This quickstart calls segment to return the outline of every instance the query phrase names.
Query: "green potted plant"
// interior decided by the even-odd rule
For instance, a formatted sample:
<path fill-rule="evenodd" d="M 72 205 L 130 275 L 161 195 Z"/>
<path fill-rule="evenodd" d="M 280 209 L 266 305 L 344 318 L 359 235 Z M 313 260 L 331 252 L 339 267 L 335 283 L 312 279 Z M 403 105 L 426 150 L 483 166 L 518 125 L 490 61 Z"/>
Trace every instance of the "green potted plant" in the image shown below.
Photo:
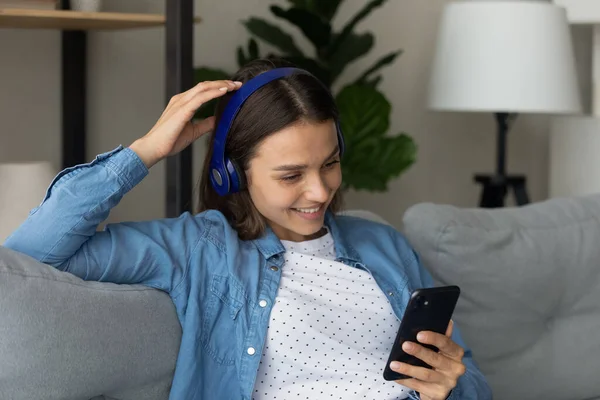
<path fill-rule="evenodd" d="M 382 57 L 353 81 L 346 84 L 334 95 L 340 111 L 340 122 L 347 148 L 342 165 L 343 177 L 343 189 L 367 190 L 375 192 L 386 191 L 390 180 L 397 177 L 409 168 L 416 160 L 417 147 L 413 139 L 405 133 L 392 136 L 387 135 L 391 110 L 391 105 L 385 96 L 377 88 L 382 79 L 378 72 L 384 67 L 392 63 L 401 54 L 401 50 L 396 50 Z M 374 45 L 375 39 L 372 33 L 354 33 L 355 26 L 375 9 L 383 5 L 388 0 L 371 0 L 338 32 L 333 31 L 332 22 L 343 0 L 287 0 L 291 4 L 287 9 L 276 5 L 270 6 L 270 10 L 275 17 L 298 28 L 314 47 L 314 56 L 306 55 L 296 44 L 292 36 L 278 26 L 263 19 L 252 17 L 242 22 L 251 35 L 246 47 L 237 47 L 237 61 L 240 67 L 250 61 L 261 57 L 257 39 L 273 45 L 280 53 L 262 56 L 283 58 L 309 71 L 331 88 L 348 65 L 367 54 Z M 195 69 L 195 80 L 199 82 L 205 80 L 228 79 L 232 74 L 222 70 L 208 67 L 200 67 Z M 214 103 L 208 103 L 199 111 L 198 116 L 202 117 L 213 114 Z"/>

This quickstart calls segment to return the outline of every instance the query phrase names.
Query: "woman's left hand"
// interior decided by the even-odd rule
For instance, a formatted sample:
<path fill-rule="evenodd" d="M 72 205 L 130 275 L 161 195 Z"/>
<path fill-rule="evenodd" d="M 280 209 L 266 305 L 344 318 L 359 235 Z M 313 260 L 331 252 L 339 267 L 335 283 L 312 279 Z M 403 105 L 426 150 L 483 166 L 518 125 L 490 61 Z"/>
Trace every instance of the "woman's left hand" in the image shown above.
<path fill-rule="evenodd" d="M 390 366 L 393 371 L 412 377 L 408 379 L 397 380 L 396 382 L 418 392 L 422 400 L 445 400 L 451 391 L 457 384 L 458 378 L 466 372 L 466 368 L 462 361 L 465 350 L 451 339 L 453 324 L 451 320 L 445 335 L 429 331 L 420 332 L 417 336 L 418 341 L 425 344 L 430 344 L 440 349 L 437 353 L 416 343 L 410 342 L 405 342 L 402 347 L 405 352 L 418 358 L 434 368 L 430 369 L 399 362 L 392 362 Z"/>

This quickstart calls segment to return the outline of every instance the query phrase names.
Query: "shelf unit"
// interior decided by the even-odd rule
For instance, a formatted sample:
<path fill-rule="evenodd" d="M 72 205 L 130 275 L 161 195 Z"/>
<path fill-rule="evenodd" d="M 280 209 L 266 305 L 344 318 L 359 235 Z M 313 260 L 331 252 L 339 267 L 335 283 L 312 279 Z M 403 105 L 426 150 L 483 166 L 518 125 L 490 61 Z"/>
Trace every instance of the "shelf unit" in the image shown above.
<path fill-rule="evenodd" d="M 5 28 L 38 29 L 79 30 L 107 30 L 130 29 L 150 27 L 163 26 L 166 20 L 163 15 L 114 13 L 102 12 L 89 13 L 65 10 L 8 9 L 0 9 L 0 27 Z"/>
<path fill-rule="evenodd" d="M 52 29 L 61 31 L 62 125 L 62 167 L 65 168 L 86 162 L 86 70 L 87 31 L 136 29 L 165 26 L 166 38 L 165 60 L 166 64 L 166 104 L 172 96 L 188 89 L 193 85 L 193 24 L 201 19 L 194 18 L 193 0 L 166 0 L 165 15 L 100 12 L 95 13 L 71 11 L 68 0 L 61 0 L 61 10 L 5 9 L 0 9 L 0 28 L 35 29 Z M 190 147 L 179 154 L 166 160 L 166 217 L 175 217 L 186 211 L 191 211 L 192 181 L 192 153 Z"/>
<path fill-rule="evenodd" d="M 571 24 L 600 24 L 600 1 L 596 0 L 554 0 L 554 3 L 565 8 L 567 13 L 567 18 Z"/>
<path fill-rule="evenodd" d="M 581 115 L 553 117 L 550 125 L 549 144 L 549 197 L 564 197 L 590 194 L 600 192 L 600 175 L 598 171 L 597 154 L 600 144 L 600 138 L 598 134 L 600 130 L 600 0 L 553 0 L 556 5 L 564 7 L 569 24 L 577 26 L 585 26 L 590 27 L 589 31 L 585 29 L 592 36 L 583 42 L 589 46 L 583 59 L 586 66 L 579 72 L 585 74 L 579 77 L 582 83 L 588 85 L 590 97 L 586 99 L 589 111 Z M 578 51 L 585 50 L 582 46 Z"/>
<path fill-rule="evenodd" d="M 587 81 L 590 78 L 592 96 L 590 105 L 591 113 L 594 117 L 600 118 L 600 0 L 554 0 L 555 4 L 564 8 L 569 24 L 574 25 L 591 27 L 591 45 L 589 50 L 591 55 L 591 76 L 583 78 Z"/>

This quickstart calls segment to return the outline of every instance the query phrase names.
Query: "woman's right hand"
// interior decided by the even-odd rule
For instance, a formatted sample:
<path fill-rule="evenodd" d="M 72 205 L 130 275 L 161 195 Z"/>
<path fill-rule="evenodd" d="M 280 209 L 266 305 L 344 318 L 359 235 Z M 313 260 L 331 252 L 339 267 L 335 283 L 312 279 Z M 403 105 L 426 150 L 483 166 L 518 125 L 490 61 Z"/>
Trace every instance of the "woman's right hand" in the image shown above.
<path fill-rule="evenodd" d="M 152 166 L 163 159 L 178 153 L 187 147 L 201 136 L 213 130 L 214 126 L 214 117 L 210 117 L 203 120 L 193 122 L 192 119 L 198 108 L 208 101 L 221 96 L 230 91 L 239 89 L 243 83 L 226 80 L 202 82 L 187 91 L 172 97 L 161 116 L 155 125 L 147 134 L 130 145 L 130 149 L 136 153 L 149 169 Z"/>

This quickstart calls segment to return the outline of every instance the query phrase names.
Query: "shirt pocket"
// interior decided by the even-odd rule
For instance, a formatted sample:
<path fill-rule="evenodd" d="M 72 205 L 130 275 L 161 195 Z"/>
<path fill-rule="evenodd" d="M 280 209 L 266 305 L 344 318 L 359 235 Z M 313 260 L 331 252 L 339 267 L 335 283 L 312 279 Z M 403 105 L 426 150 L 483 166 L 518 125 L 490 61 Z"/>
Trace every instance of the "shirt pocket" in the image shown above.
<path fill-rule="evenodd" d="M 218 275 L 214 275 L 211 280 L 209 297 L 207 306 L 204 309 L 202 336 L 202 341 L 204 349 L 214 360 L 218 365 L 233 365 L 236 358 L 238 358 L 238 330 L 240 322 L 238 316 L 245 303 L 247 302 L 247 297 L 245 291 L 235 279 L 229 276 Z"/>

